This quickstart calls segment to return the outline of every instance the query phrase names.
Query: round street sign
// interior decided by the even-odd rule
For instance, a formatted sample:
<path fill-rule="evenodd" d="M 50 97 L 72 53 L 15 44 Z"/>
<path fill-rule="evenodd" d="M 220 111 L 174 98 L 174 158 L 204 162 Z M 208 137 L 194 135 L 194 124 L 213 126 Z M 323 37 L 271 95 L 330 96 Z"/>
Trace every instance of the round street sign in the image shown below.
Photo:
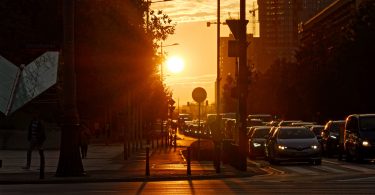
<path fill-rule="evenodd" d="M 207 98 L 207 94 L 204 88 L 200 87 L 198 87 L 194 89 L 192 93 L 192 96 L 195 101 L 199 103 L 201 103 Z"/>

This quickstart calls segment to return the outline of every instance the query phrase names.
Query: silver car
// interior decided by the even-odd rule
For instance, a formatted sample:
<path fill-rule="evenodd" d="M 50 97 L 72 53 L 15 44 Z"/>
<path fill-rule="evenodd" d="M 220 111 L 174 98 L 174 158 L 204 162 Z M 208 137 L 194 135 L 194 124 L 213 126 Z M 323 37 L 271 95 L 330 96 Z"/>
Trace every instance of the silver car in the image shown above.
<path fill-rule="evenodd" d="M 281 162 L 288 161 L 295 161 L 299 162 L 302 161 L 306 161 L 312 164 L 319 165 L 321 164 L 321 147 L 314 133 L 305 127 L 278 127 L 273 135 L 270 139 L 267 145 L 268 156 L 268 160 L 273 164 L 277 164 Z"/>

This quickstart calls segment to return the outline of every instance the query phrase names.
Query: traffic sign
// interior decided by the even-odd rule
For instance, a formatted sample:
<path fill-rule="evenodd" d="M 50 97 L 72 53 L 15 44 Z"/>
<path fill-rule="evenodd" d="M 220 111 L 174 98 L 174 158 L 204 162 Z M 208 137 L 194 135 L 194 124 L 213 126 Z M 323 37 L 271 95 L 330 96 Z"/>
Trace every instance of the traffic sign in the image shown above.
<path fill-rule="evenodd" d="M 241 22 L 242 21 L 233 19 L 229 19 L 227 20 L 226 21 L 226 22 L 230 29 L 232 33 L 236 40 L 239 40 L 240 34 L 241 33 L 240 30 L 240 25 L 245 25 L 245 29 L 248 22 L 248 20 L 244 20 L 246 21 L 242 24 L 241 23 Z"/>
<path fill-rule="evenodd" d="M 204 88 L 200 87 L 198 87 L 194 89 L 192 93 L 192 96 L 195 101 L 199 103 L 202 103 L 207 97 L 207 93 Z"/>

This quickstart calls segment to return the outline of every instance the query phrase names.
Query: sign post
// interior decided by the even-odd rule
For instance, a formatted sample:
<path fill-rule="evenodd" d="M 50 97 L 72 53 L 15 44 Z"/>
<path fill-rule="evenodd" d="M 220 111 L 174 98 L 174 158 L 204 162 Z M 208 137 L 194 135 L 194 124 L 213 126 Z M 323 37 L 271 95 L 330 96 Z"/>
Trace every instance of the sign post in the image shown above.
<path fill-rule="evenodd" d="M 198 103 L 198 155 L 197 157 L 199 161 L 200 159 L 200 140 L 201 126 L 200 117 L 201 119 L 200 113 L 201 107 L 201 103 L 204 102 L 207 97 L 207 93 L 204 88 L 200 87 L 198 87 L 193 90 L 192 95 L 193 99 Z"/>

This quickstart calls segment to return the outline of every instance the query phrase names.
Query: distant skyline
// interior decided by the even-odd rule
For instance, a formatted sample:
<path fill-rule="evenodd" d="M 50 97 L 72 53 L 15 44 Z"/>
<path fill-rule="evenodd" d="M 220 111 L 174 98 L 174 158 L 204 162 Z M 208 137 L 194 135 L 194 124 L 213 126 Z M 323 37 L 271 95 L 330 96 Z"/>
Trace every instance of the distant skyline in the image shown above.
<path fill-rule="evenodd" d="M 160 2 L 151 4 L 151 9 L 158 10 L 163 10 L 177 24 L 175 34 L 169 37 L 162 45 L 180 43 L 176 46 L 162 48 L 167 52 L 167 57 L 174 56 L 179 56 L 183 58 L 185 62 L 185 68 L 183 72 L 176 74 L 172 74 L 166 71 L 164 73 L 166 85 L 173 91 L 173 98 L 180 101 L 180 106 L 193 101 L 191 94 L 194 88 L 199 87 L 205 88 L 207 92 L 207 99 L 211 105 L 215 100 L 216 63 L 217 56 L 216 52 L 217 28 L 216 23 L 207 28 L 207 22 L 217 22 L 217 0 L 194 0 L 190 1 L 182 0 L 171 0 L 173 1 Z M 226 0 L 221 0 L 221 22 L 226 22 L 224 21 L 229 18 L 239 19 L 239 5 L 240 1 Z M 221 29 L 221 37 L 228 37 L 230 33 L 228 26 L 222 24 Z M 246 15 L 248 20 L 250 16 L 248 10 L 253 9 L 253 3 L 257 0 L 247 0 Z M 251 33 L 252 27 L 249 23 L 247 32 Z M 163 70 L 166 70 L 165 64 Z"/>

